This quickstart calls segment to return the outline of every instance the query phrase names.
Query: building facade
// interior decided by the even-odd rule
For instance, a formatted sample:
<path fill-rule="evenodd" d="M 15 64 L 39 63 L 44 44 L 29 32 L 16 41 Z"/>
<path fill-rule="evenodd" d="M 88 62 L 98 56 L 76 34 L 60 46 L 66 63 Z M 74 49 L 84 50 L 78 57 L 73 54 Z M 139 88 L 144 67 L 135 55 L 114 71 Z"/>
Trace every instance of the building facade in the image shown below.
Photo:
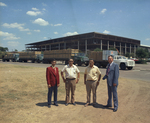
<path fill-rule="evenodd" d="M 87 55 L 87 51 L 91 51 L 97 48 L 99 48 L 102 50 L 108 50 L 111 48 L 116 48 L 120 54 L 124 55 L 125 54 L 128 52 L 129 53 L 136 53 L 136 48 L 140 46 L 140 40 L 133 39 L 117 36 L 106 34 L 94 32 L 89 33 L 81 34 L 76 35 L 59 38 L 46 40 L 47 41 L 42 41 L 33 43 L 25 44 L 26 50 L 28 49 L 32 51 L 37 51 L 54 50 L 58 50 L 71 48 L 72 49 L 78 49 L 81 51 L 86 53 Z"/>

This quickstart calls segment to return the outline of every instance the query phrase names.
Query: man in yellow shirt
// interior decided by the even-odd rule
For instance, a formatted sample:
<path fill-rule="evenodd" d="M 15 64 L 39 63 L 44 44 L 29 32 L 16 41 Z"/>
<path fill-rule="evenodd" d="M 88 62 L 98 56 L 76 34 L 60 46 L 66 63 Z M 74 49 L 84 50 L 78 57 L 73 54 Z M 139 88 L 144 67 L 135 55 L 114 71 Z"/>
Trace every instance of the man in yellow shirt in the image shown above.
<path fill-rule="evenodd" d="M 87 104 L 86 102 L 85 107 L 89 105 L 90 103 L 91 89 L 93 93 L 93 105 L 95 108 L 96 102 L 96 91 L 97 87 L 99 84 L 101 77 L 101 73 L 98 67 L 94 65 L 94 60 L 90 59 L 89 62 L 89 66 L 85 69 L 84 78 L 84 84 L 86 85 L 87 97 Z"/>

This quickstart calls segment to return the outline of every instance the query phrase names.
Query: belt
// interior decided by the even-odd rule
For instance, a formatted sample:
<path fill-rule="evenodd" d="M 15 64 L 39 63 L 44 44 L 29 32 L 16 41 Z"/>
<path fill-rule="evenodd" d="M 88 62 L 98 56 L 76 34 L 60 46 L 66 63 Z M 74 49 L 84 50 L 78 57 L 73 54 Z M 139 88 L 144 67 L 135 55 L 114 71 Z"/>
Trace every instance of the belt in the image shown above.
<path fill-rule="evenodd" d="M 98 80 L 86 80 L 89 81 L 91 81 L 94 82 Z"/>
<path fill-rule="evenodd" d="M 65 79 L 71 80 L 75 80 L 77 78 L 67 78 Z"/>

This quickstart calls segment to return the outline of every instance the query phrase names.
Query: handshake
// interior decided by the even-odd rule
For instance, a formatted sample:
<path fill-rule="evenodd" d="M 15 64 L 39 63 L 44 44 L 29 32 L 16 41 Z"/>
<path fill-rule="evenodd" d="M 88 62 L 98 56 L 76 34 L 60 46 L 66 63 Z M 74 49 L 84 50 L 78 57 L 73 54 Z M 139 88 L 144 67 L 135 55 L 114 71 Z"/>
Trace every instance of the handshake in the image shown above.
<path fill-rule="evenodd" d="M 101 79 L 105 80 L 107 77 L 107 75 L 106 75 Z"/>

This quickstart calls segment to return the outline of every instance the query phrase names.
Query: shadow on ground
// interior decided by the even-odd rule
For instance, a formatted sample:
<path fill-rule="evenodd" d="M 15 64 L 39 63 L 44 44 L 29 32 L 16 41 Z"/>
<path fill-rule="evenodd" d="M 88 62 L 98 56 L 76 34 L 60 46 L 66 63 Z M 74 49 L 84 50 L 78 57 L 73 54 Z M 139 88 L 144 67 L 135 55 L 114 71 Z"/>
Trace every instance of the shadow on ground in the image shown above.
<path fill-rule="evenodd" d="M 110 108 L 103 107 L 106 105 L 99 104 L 97 103 L 94 107 L 94 108 L 98 108 L 105 109 L 113 110 L 113 108 L 109 107 Z M 47 102 L 39 102 L 41 103 L 37 103 L 36 106 L 45 107 L 46 106 L 47 108 L 48 104 Z M 65 101 L 59 100 L 61 101 L 57 101 L 57 103 L 61 105 L 65 105 Z M 76 104 L 79 105 L 83 105 L 83 106 L 87 103 L 81 102 L 76 101 Z M 92 106 L 94 105 L 91 104 L 87 107 Z M 53 105 L 53 100 L 52 103 Z M 69 104 L 70 106 L 70 103 Z"/>

